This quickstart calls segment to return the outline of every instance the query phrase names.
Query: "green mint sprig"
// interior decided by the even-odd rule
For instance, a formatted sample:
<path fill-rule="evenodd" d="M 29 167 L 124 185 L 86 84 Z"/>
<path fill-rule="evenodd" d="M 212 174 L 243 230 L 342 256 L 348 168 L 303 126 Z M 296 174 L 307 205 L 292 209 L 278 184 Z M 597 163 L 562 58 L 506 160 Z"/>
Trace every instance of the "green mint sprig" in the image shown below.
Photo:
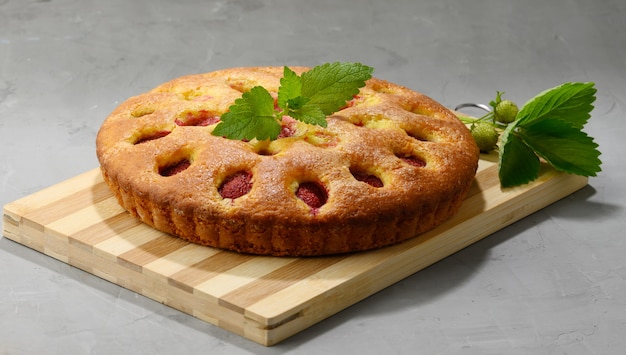
<path fill-rule="evenodd" d="M 590 117 L 596 92 L 595 83 L 585 83 L 569 82 L 543 92 L 528 101 L 517 113 L 513 120 L 497 120 L 497 107 L 506 101 L 512 103 L 508 100 L 501 100 L 502 93 L 498 92 L 496 100 L 489 103 L 495 110 L 478 119 L 460 118 L 466 123 L 471 123 L 470 129 L 478 143 L 481 139 L 475 127 L 489 122 L 500 136 L 499 153 L 499 175 L 501 186 L 512 187 L 528 183 L 538 178 L 540 167 L 540 158 L 542 158 L 558 171 L 584 176 L 594 176 L 601 171 L 601 162 L 597 143 L 582 130 Z M 512 106 L 507 102 L 507 111 Z"/>
<path fill-rule="evenodd" d="M 345 106 L 347 101 L 352 99 L 372 76 L 373 68 L 358 63 L 336 62 L 321 65 L 299 75 L 285 65 L 280 83 L 276 105 L 270 93 L 261 86 L 256 86 L 236 100 L 226 113 L 221 116 L 220 121 L 211 134 L 237 140 L 250 140 L 255 138 L 259 140 L 276 139 L 281 131 L 280 122 L 283 116 L 289 116 L 297 120 L 307 123 L 326 127 L 327 123 L 326 117 L 332 114 Z"/>

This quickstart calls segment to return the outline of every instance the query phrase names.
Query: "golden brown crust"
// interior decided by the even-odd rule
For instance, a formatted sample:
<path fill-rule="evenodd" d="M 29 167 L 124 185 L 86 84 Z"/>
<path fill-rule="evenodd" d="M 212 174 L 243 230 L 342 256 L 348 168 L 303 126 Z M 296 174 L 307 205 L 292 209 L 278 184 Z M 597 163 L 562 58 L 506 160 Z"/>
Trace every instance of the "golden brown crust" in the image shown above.
<path fill-rule="evenodd" d="M 424 95 L 382 80 L 371 79 L 349 106 L 328 118 L 328 127 L 312 126 L 284 119 L 293 135 L 270 142 L 228 140 L 211 134 L 217 119 L 243 93 L 258 84 L 276 94 L 283 71 L 279 66 L 258 68 L 237 68 L 178 78 L 123 103 L 105 120 L 97 136 L 97 154 L 104 177 L 122 206 L 145 222 L 158 229 L 196 243 L 248 253 L 291 256 L 332 254 L 366 250 L 400 242 L 439 225 L 456 212 L 471 184 L 477 167 L 478 150 L 467 128 L 447 109 Z M 223 198 L 218 188 L 230 177 L 242 171 L 252 176 L 250 191 L 238 198 Z M 327 195 L 327 200 L 320 208 L 313 208 L 295 195 L 298 186 L 308 181 L 322 186 Z M 374 176 L 383 186 L 377 187 L 354 178 L 360 174 Z M 182 162 L 190 163 L 168 177 L 164 169 Z M 192 125 L 206 118 L 205 126 Z M 301 73 L 307 68 L 296 67 L 291 69 Z"/>

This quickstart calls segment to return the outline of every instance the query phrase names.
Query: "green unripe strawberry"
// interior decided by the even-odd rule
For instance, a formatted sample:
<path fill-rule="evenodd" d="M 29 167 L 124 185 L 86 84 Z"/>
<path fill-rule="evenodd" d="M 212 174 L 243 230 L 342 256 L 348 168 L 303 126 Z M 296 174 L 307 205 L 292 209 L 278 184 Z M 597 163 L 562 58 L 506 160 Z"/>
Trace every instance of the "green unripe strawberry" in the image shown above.
<path fill-rule="evenodd" d="M 481 152 L 489 152 L 495 148 L 499 137 L 499 135 L 495 128 L 490 123 L 484 122 L 477 122 L 473 124 L 470 131 L 478 147 Z"/>
<path fill-rule="evenodd" d="M 518 113 L 519 112 L 518 107 L 515 103 L 509 100 L 502 100 L 495 106 L 494 111 L 494 116 L 497 121 L 503 123 L 507 124 L 512 122 L 515 120 Z"/>

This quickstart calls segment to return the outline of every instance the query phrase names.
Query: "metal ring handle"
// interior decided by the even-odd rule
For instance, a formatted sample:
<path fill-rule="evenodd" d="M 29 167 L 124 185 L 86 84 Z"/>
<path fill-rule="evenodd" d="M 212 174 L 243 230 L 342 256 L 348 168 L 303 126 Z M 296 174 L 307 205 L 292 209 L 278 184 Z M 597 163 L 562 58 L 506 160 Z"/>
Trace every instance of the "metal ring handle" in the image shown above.
<path fill-rule="evenodd" d="M 457 111 L 463 108 L 469 107 L 478 108 L 488 112 L 490 112 L 492 111 L 490 107 L 490 106 L 482 104 L 470 103 L 464 103 L 457 105 L 454 110 Z"/>

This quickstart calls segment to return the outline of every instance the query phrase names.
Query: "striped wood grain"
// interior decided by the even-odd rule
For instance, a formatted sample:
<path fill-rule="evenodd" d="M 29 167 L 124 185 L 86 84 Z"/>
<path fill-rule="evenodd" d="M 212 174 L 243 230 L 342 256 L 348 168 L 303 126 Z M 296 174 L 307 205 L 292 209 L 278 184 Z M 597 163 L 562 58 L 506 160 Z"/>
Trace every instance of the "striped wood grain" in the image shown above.
<path fill-rule="evenodd" d="M 192 244 L 157 231 L 129 216 L 117 203 L 100 176 L 99 169 L 95 169 L 4 206 L 3 229 L 5 237 L 100 277 L 264 345 L 273 345 L 392 284 L 585 186 L 588 179 L 559 173 L 546 167 L 537 181 L 527 186 L 501 191 L 495 158 L 491 155 L 482 157 L 473 188 L 457 214 L 442 226 L 401 244 L 373 251 L 349 255 L 311 258 L 283 258 L 245 255 Z"/>

